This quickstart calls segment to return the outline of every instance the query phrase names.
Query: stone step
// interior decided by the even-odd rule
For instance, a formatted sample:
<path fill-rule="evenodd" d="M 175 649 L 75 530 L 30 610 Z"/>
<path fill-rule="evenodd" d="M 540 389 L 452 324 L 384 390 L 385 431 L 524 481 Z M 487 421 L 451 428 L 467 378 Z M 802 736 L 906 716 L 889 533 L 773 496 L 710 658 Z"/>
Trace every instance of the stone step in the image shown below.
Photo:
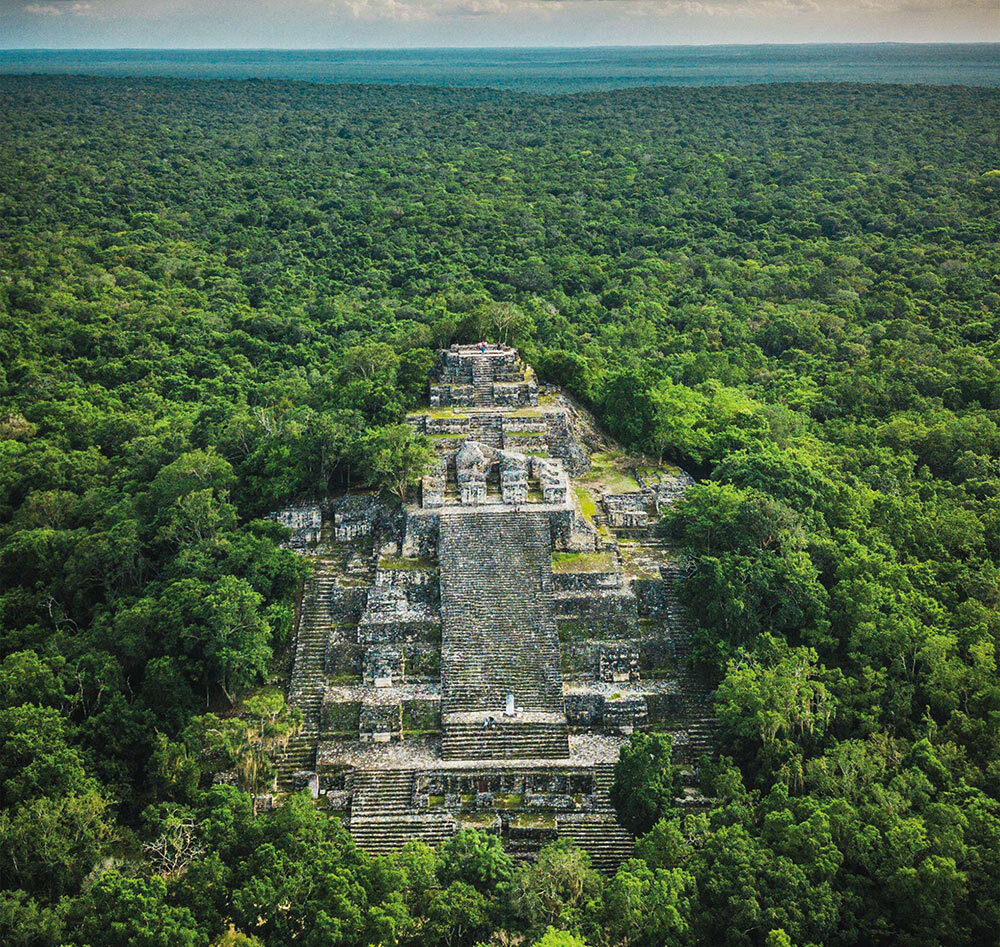
<path fill-rule="evenodd" d="M 360 818 L 382 816 L 393 813 L 407 813 L 412 809 L 415 774 L 414 770 L 357 770 L 351 776 L 352 802 L 352 818 Z"/>
<path fill-rule="evenodd" d="M 567 759 L 569 755 L 568 733 L 567 724 L 563 722 L 514 724 L 500 721 L 487 729 L 482 723 L 444 723 L 442 737 L 442 759 L 447 760 L 522 759 Z"/>
<path fill-rule="evenodd" d="M 437 845 L 454 835 L 456 830 L 455 821 L 449 814 L 436 815 L 401 815 L 371 818 L 351 818 L 349 830 L 357 845 L 368 854 L 375 855 L 391 854 L 400 850 L 407 842 L 418 839 L 432 846 Z"/>
<path fill-rule="evenodd" d="M 547 516 L 542 514 L 469 512 L 442 518 L 440 533 L 443 711 L 478 711 L 499 716 L 508 694 L 513 694 L 517 706 L 528 710 L 563 714 L 558 638 L 551 610 L 551 534 Z"/>
<path fill-rule="evenodd" d="M 594 867 L 603 872 L 613 872 L 626 859 L 632 855 L 634 843 L 632 836 L 609 814 L 602 816 L 595 814 L 590 816 L 566 817 L 557 819 L 557 829 L 560 837 L 569 839 L 587 852 Z"/>

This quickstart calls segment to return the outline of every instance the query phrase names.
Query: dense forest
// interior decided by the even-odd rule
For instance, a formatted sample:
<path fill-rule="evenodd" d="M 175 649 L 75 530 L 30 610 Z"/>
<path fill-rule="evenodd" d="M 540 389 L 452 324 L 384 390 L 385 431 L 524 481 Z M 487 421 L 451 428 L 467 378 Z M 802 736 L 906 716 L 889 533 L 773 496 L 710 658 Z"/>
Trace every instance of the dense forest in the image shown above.
<path fill-rule="evenodd" d="M 996 944 L 1000 915 L 1000 173 L 996 90 L 842 85 L 647 90 L 551 97 L 496 92 L 275 83 L 0 78 L 0 941 L 8 945 L 529 945 L 589 947 Z M 422 450 L 402 418 L 420 400 L 436 347 L 500 333 L 518 345 L 543 378 L 568 388 L 631 450 L 684 465 L 699 481 L 660 526 L 691 555 L 690 598 L 701 671 L 717 688 L 720 755 L 700 768 L 711 811 L 683 817 L 674 807 L 669 743 L 656 735 L 635 737 L 615 784 L 622 818 L 640 836 L 634 858 L 603 878 L 577 849 L 557 843 L 533 865 L 514 865 L 494 837 L 465 831 L 435 851 L 415 843 L 393 858 L 369 858 L 303 795 L 272 812 L 255 812 L 251 794 L 269 779 L 269 751 L 295 723 L 278 686 L 303 568 L 265 514 L 289 500 L 358 485 L 390 489 Z"/>

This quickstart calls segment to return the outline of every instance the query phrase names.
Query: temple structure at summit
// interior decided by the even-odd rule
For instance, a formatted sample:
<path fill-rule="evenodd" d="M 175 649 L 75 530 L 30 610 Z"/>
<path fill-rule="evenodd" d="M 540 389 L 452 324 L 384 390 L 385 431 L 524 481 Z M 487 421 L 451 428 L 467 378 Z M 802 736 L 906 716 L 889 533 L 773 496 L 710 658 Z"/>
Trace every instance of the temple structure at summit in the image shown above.
<path fill-rule="evenodd" d="M 688 625 L 676 593 L 684 571 L 671 549 L 651 528 L 691 479 L 680 470 L 649 468 L 627 457 L 599 432 L 591 419 L 559 391 L 540 385 L 510 347 L 480 344 L 443 350 L 428 392 L 428 407 L 408 419 L 433 445 L 435 460 L 411 502 L 400 510 L 372 495 L 351 494 L 279 514 L 293 530 L 293 545 L 315 563 L 300 606 L 289 695 L 306 719 L 280 766 L 283 789 L 310 787 L 320 804 L 343 819 L 361 846 L 374 852 L 392 851 L 413 837 L 435 843 L 467 825 L 500 834 L 516 855 L 528 856 L 550 839 L 567 836 L 582 845 L 599 867 L 611 869 L 631 851 L 631 840 L 616 820 L 607 795 L 619 747 L 636 728 L 669 731 L 689 772 L 711 743 L 708 695 L 687 669 Z M 681 801 L 697 806 L 697 793 L 689 789 Z"/>

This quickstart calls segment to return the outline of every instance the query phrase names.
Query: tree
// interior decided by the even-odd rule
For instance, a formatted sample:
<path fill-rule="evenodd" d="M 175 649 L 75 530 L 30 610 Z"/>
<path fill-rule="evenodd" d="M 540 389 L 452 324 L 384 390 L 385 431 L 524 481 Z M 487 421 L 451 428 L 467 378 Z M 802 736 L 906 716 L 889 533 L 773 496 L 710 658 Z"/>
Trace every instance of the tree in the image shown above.
<path fill-rule="evenodd" d="M 32 894 L 53 900 L 64 894 L 75 893 L 81 882 L 110 851 L 119 834 L 114 824 L 108 802 L 94 790 L 79 794 L 70 794 L 53 798 L 39 797 L 10 810 L 0 812 L 0 884 L 9 888 L 22 888 Z"/>
<path fill-rule="evenodd" d="M 80 919 L 80 933 L 82 942 L 117 947 L 200 947 L 208 944 L 208 939 L 198 930 L 193 915 L 185 908 L 169 904 L 166 883 L 159 876 L 150 879 L 128 878 L 113 872 L 102 876 L 92 888 L 85 902 L 87 909 Z"/>
<path fill-rule="evenodd" d="M 450 947 L 476 942 L 478 938 L 488 933 L 491 915 L 490 905 L 485 895 L 469 884 L 457 880 L 432 893 L 428 910 L 428 921 L 425 928 L 426 942 L 430 944 L 440 944 Z"/>
<path fill-rule="evenodd" d="M 622 746 L 615 768 L 610 797 L 622 825 L 637 836 L 644 834 L 673 809 L 680 787 L 679 768 L 672 763 L 672 738 L 665 734 L 649 734 L 638 732 L 632 734 L 628 743 Z"/>
<path fill-rule="evenodd" d="M 532 930 L 539 931 L 554 926 L 571 930 L 579 930 L 585 907 L 601 891 L 601 877 L 591 866 L 589 856 L 580 848 L 562 839 L 543 847 L 537 859 L 520 867 L 512 882 L 509 897 L 512 912 Z"/>
<path fill-rule="evenodd" d="M 71 743 L 72 731 L 68 721 L 56 708 L 24 704 L 0 710 L 0 783 L 5 803 L 9 806 L 24 802 L 34 797 L 49 794 L 56 796 L 90 791 L 96 785 L 85 771 L 80 751 Z"/>
<path fill-rule="evenodd" d="M 604 383 L 601 394 L 601 402 L 606 422 L 611 433 L 618 439 L 641 450 L 650 450 L 653 445 L 656 421 L 656 405 L 650 393 L 646 380 L 634 371 L 622 371 L 607 379 Z"/>
<path fill-rule="evenodd" d="M 413 428 L 406 424 L 395 424 L 373 430 L 362 441 L 362 463 L 366 478 L 374 485 L 389 491 L 401 501 L 405 500 L 410 489 L 427 471 L 432 456 L 425 440 L 414 432 Z"/>
<path fill-rule="evenodd" d="M 153 611 L 175 651 L 189 656 L 192 676 L 207 688 L 217 685 L 232 704 L 234 691 L 253 685 L 264 672 L 271 654 L 270 644 L 271 628 L 266 616 L 262 613 L 263 598 L 245 579 L 232 575 L 224 575 L 209 583 L 193 579 L 182 579 L 169 585 L 163 599 L 153 605 Z"/>
<path fill-rule="evenodd" d="M 471 829 L 463 829 L 444 842 L 440 849 L 439 879 L 444 886 L 454 881 L 460 881 L 470 884 L 482 893 L 493 893 L 500 887 L 508 883 L 513 875 L 513 861 L 496 835 Z"/>
<path fill-rule="evenodd" d="M 793 648 L 773 635 L 765 634 L 758 639 L 754 649 L 731 661 L 725 677 L 716 691 L 716 710 L 722 726 L 737 740 L 751 747 L 759 746 L 773 756 L 782 740 L 820 740 L 833 715 L 835 700 L 822 679 L 824 672 L 814 649 L 803 647 Z"/>
<path fill-rule="evenodd" d="M 691 943 L 691 920 L 696 884 L 694 875 L 682 869 L 651 868 L 638 858 L 624 863 L 605 887 L 601 905 L 601 923 L 611 942 L 632 947 L 677 947 Z"/>
<path fill-rule="evenodd" d="M 275 691 L 268 691 L 248 697 L 237 716 L 221 719 L 212 713 L 193 719 L 184 733 L 184 742 L 192 748 L 207 772 L 235 770 L 241 787 L 248 792 L 256 805 L 256 796 L 273 783 L 276 773 L 273 760 L 276 751 L 284 747 L 301 725 L 302 716 L 298 708 L 290 708 L 281 694 Z"/>
<path fill-rule="evenodd" d="M 531 945 L 534 947 L 587 947 L 587 944 L 580 938 L 564 930 L 559 930 L 549 927 L 543 935 Z"/>

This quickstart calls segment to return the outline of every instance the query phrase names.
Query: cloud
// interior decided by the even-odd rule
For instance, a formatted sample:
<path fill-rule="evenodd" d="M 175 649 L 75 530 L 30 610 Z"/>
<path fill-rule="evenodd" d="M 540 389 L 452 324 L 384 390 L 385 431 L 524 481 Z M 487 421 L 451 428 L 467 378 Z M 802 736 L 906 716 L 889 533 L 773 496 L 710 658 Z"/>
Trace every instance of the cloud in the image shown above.
<path fill-rule="evenodd" d="M 28 4 L 23 7 L 24 12 L 38 17 L 57 17 L 65 15 L 82 16 L 88 16 L 93 10 L 93 5 L 88 2 L 81 2 L 81 0 L 72 0 L 72 2 L 48 3 L 34 3 Z"/>
<path fill-rule="evenodd" d="M 504 19 L 510 17 L 538 16 L 551 17 L 563 11 L 587 7 L 613 9 L 625 15 L 671 18 L 678 16 L 711 20 L 728 17 L 811 16 L 825 13 L 835 17 L 870 14 L 892 14 L 941 10 L 942 0 L 802 0 L 305 0 L 306 4 L 317 6 L 333 16 L 345 16 L 359 22 L 374 23 L 411 23 L 456 18 Z M 987 9 L 998 0 L 947 0 L 950 9 Z"/>
<path fill-rule="evenodd" d="M 323 0 L 322 7 L 335 16 L 346 14 L 359 21 L 403 22 L 430 21 L 436 19 L 454 17 L 501 17 L 535 12 L 547 14 L 573 0 Z"/>
<path fill-rule="evenodd" d="M 941 0 L 843 0 L 831 3 L 818 0 L 439 0 L 429 0 L 430 5 L 473 14 L 498 14 L 549 7 L 563 8 L 577 4 L 622 9 L 632 9 L 646 13 L 681 14 L 710 17 L 730 14 L 821 13 L 825 11 L 834 16 L 867 13 L 892 13 L 964 8 L 975 10 L 990 10 L 996 7 L 997 0 L 948 0 L 944 7 Z"/>

